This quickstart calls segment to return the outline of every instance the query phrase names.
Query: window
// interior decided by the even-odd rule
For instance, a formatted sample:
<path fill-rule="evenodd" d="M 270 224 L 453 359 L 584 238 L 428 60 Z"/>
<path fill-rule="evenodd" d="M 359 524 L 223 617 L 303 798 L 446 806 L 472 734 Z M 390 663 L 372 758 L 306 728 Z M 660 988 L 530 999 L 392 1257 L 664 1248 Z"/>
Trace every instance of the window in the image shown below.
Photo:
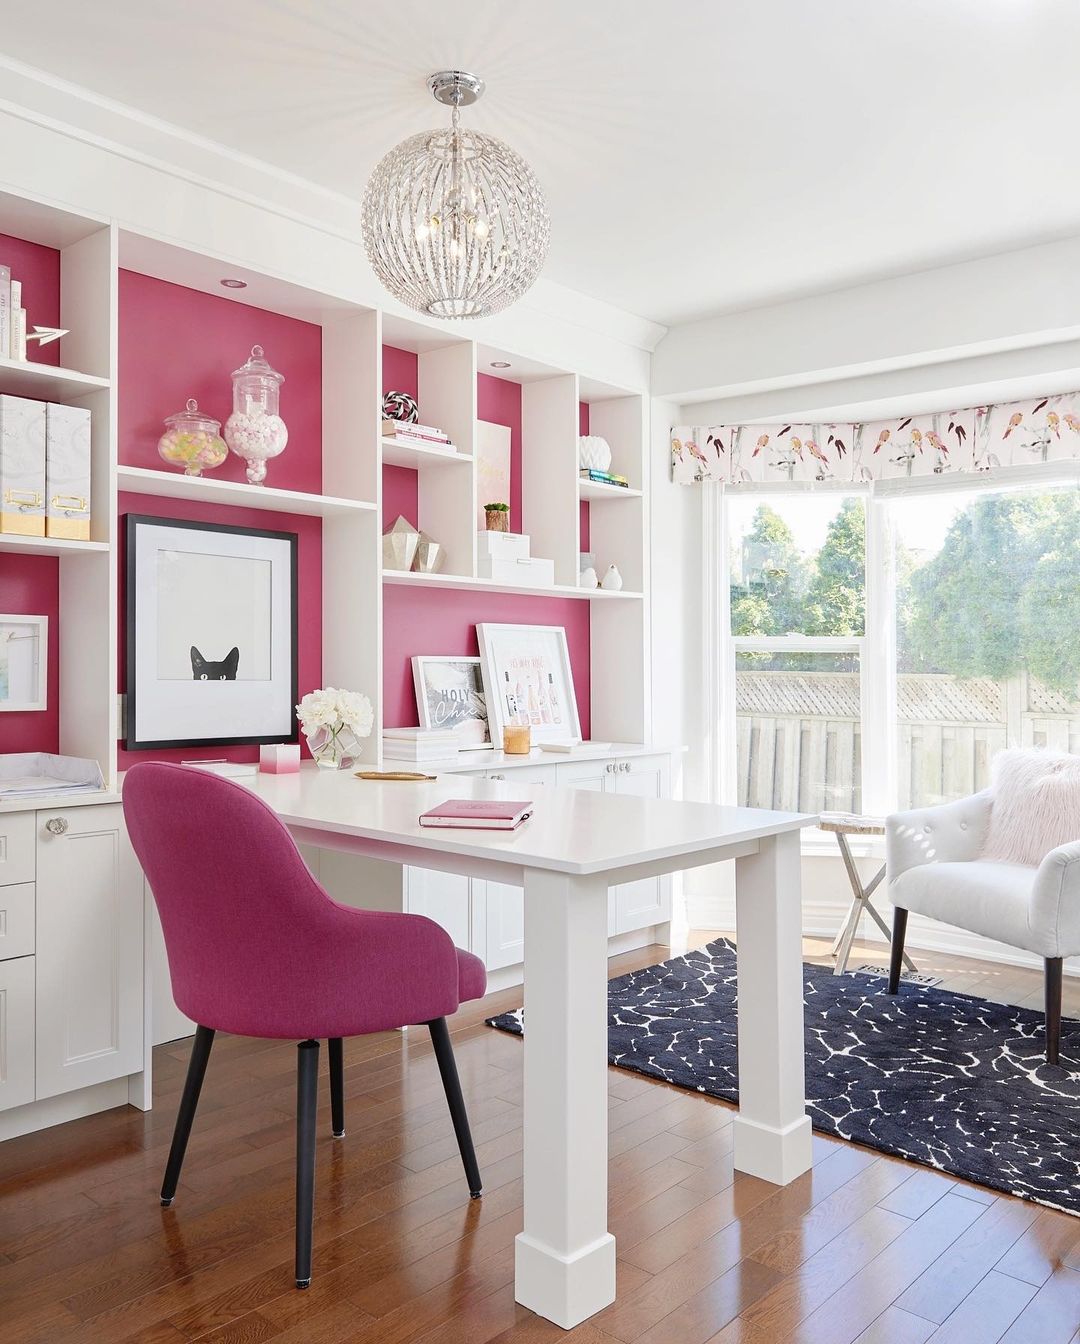
<path fill-rule="evenodd" d="M 1080 753 L 1080 497 L 1076 487 L 954 490 L 944 486 L 870 502 L 866 494 L 731 492 L 724 503 L 728 570 L 728 615 L 723 663 L 735 729 L 727 734 L 727 796 L 744 805 L 806 811 L 879 811 L 933 804 L 977 791 L 989 783 L 991 759 L 1004 746 L 1041 746 Z"/>
<path fill-rule="evenodd" d="M 736 800 L 742 805 L 803 811 L 856 810 L 862 805 L 862 723 L 861 660 L 865 623 L 866 507 L 863 497 L 828 494 L 735 497 L 728 504 L 729 603 L 736 717 Z"/>
<path fill-rule="evenodd" d="M 1080 494 L 1076 490 L 981 491 L 898 501 L 891 505 L 896 593 L 897 798 L 900 807 L 927 805 L 970 794 L 989 785 L 991 757 L 1006 746 L 1042 746 L 1080 752 Z"/>

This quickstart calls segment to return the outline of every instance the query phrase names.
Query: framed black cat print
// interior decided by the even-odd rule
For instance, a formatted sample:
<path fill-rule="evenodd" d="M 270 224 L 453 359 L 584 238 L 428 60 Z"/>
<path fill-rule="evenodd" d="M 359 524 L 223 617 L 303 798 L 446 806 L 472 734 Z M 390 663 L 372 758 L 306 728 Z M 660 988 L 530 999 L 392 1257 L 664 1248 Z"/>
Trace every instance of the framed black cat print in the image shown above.
<path fill-rule="evenodd" d="M 125 746 L 129 750 L 232 744 L 281 743 L 297 740 L 298 660 L 297 535 L 286 532 L 131 514 L 125 516 L 126 710 Z"/>

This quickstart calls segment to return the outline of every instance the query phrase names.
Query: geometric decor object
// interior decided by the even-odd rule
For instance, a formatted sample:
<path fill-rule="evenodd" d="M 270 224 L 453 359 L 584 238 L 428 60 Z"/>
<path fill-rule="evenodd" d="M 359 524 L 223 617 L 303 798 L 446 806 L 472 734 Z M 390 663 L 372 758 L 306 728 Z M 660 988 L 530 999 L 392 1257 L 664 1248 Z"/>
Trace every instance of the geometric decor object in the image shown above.
<path fill-rule="evenodd" d="M 476 318 L 494 314 L 518 300 L 536 280 L 548 250 L 550 226 L 544 195 L 529 165 L 500 139 L 459 126 L 459 108 L 473 104 L 484 91 L 483 81 L 467 72 L 448 70 L 431 75 L 427 85 L 437 101 L 453 109 L 450 128 L 416 134 L 395 147 L 375 166 L 362 202 L 362 234 L 368 258 L 382 285 L 404 305 L 440 318 Z"/>
<path fill-rule="evenodd" d="M 420 540 L 421 533 L 402 516 L 400 515 L 382 537 L 382 562 L 385 569 L 409 571 L 413 566 Z"/>

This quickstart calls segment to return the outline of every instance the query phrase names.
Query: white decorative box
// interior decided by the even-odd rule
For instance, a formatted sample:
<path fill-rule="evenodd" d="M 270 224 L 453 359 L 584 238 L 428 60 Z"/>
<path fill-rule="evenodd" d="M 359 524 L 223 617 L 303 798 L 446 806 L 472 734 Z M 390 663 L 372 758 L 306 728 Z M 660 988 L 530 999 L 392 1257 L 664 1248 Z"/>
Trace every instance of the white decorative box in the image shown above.
<path fill-rule="evenodd" d="M 91 412 L 85 408 L 48 403 L 46 413 L 46 534 L 50 537 L 78 540 L 90 540 Z"/>
<path fill-rule="evenodd" d="M 480 558 L 507 560 L 528 559 L 530 555 L 530 535 L 484 530 L 477 533 L 477 551 Z"/>
<path fill-rule="evenodd" d="M 509 560 L 487 556 L 481 556 L 478 562 L 479 576 L 499 583 L 527 585 L 537 587 L 553 586 L 555 581 L 553 560 L 527 557 Z"/>
<path fill-rule="evenodd" d="M 0 394 L 0 532 L 37 536 L 45 536 L 45 481 L 46 407 L 42 402 Z"/>

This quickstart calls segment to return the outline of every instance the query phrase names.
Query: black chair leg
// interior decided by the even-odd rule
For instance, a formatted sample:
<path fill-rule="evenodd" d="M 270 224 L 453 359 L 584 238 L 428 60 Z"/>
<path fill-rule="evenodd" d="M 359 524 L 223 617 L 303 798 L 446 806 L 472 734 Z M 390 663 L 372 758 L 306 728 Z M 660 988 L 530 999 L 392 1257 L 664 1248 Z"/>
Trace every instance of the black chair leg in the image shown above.
<path fill-rule="evenodd" d="M 1059 1061 L 1062 1007 L 1063 965 L 1063 958 L 1046 958 L 1045 963 L 1045 1016 L 1046 1060 L 1048 1064 L 1057 1065 Z"/>
<path fill-rule="evenodd" d="M 898 993 L 903 964 L 903 960 L 908 914 L 906 909 L 895 905 L 894 913 L 888 988 L 888 993 L 892 995 Z"/>
<path fill-rule="evenodd" d="M 318 1095 L 318 1060 L 319 1042 L 307 1039 L 298 1045 L 296 1157 L 296 1216 L 295 1275 L 297 1288 L 307 1288 L 311 1281 L 314 1199 L 316 1120 Z"/>
<path fill-rule="evenodd" d="M 445 1017 L 428 1022 L 428 1026 L 446 1095 L 467 1179 L 471 1197 L 479 1198 L 482 1191 L 481 1179 L 472 1139 L 449 1032 Z"/>
<path fill-rule="evenodd" d="M 328 1042 L 332 1124 L 332 1133 L 334 1138 L 343 1138 L 345 1133 L 344 1108 L 343 1057 L 343 1038 L 330 1038 Z"/>
<path fill-rule="evenodd" d="M 215 1034 L 214 1030 L 201 1026 L 197 1026 L 183 1092 L 179 1107 L 160 1197 L 162 1206 L 169 1207 L 173 1202 Z"/>

